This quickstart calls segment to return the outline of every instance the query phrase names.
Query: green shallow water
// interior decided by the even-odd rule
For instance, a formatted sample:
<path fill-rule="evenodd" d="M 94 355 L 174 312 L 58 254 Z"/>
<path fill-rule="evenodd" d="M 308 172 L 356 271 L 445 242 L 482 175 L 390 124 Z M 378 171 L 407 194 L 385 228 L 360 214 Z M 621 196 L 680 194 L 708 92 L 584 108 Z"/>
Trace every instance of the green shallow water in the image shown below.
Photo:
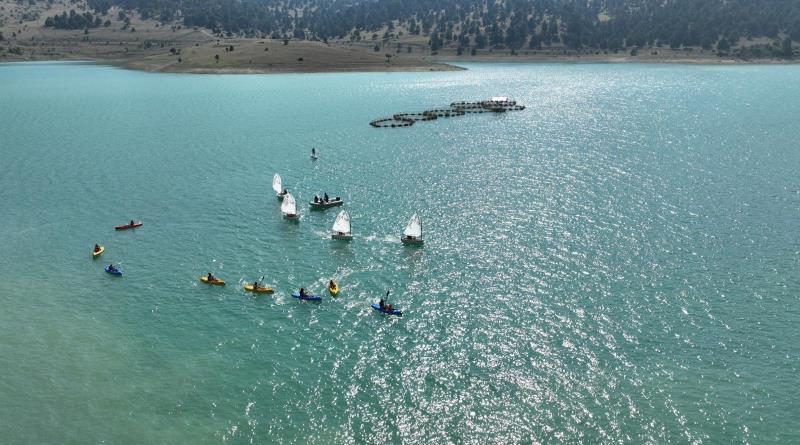
<path fill-rule="evenodd" d="M 704 67 L 700 66 L 472 64 L 463 72 L 210 76 L 151 74 L 85 64 L 39 63 L 0 65 L 0 424 L 4 443 L 615 443 L 800 443 L 799 350 L 800 222 L 800 66 Z M 369 128 L 370 119 L 506 94 L 528 105 L 527 111 L 444 119 L 394 131 Z M 356 239 L 347 245 L 327 239 L 337 209 L 309 213 L 306 202 L 323 191 L 346 198 Z M 295 225 L 282 220 L 270 183 L 276 171 L 297 197 L 303 219 Z M 331 276 L 340 281 L 341 297 L 317 304 L 294 301 L 288 294 L 302 284 L 320 293 Z M 403 248 L 398 239 L 404 224 L 415 211 L 423 217 L 425 248 Z M 387 288 L 404 318 L 384 318 L 368 308 Z M 273 296 L 244 293 L 242 283 L 262 276 L 279 290 Z M 211 270 L 229 282 L 225 288 L 203 286 L 196 278 Z M 140 230 L 115 233 L 112 227 L 134 218 L 146 221 Z M 121 263 L 126 276 L 114 279 L 101 270 L 110 261 Z M 100 261 L 89 258 L 95 241 L 108 247 Z M 321 160 L 312 163 L 307 156 L 311 146 L 321 149 Z"/>

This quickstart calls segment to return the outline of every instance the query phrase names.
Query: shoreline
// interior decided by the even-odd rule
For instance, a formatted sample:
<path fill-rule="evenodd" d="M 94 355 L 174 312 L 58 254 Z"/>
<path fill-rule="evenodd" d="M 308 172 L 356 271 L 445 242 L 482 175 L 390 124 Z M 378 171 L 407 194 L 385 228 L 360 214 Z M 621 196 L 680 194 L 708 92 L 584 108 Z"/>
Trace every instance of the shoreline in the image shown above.
<path fill-rule="evenodd" d="M 565 55 L 541 56 L 521 55 L 517 56 L 504 55 L 500 56 L 441 56 L 433 59 L 441 63 L 541 63 L 594 64 L 598 63 L 609 64 L 672 64 L 705 65 L 711 66 L 718 65 L 730 66 L 735 65 L 795 65 L 800 64 L 800 59 L 742 59 L 702 57 L 663 57 L 641 56 L 610 56 L 606 55 L 598 56 L 593 55 L 579 56 Z"/>
<path fill-rule="evenodd" d="M 644 58 L 639 57 L 553 56 L 470 56 L 466 57 L 440 56 L 429 60 L 419 60 L 419 63 L 377 65 L 373 64 L 318 64 L 298 65 L 277 64 L 273 66 L 247 66 L 201 67 L 182 66 L 176 63 L 159 65 L 149 64 L 142 60 L 126 60 L 82 57 L 30 58 L 0 58 L 0 65 L 17 63 L 58 62 L 91 63 L 125 69 L 154 73 L 209 75 L 295 74 L 394 72 L 434 72 L 463 71 L 469 69 L 457 64 L 464 63 L 474 63 L 563 64 L 642 64 L 665 65 L 675 64 L 715 66 L 798 65 L 800 60 L 763 59 L 749 60 L 722 58 Z"/>
<path fill-rule="evenodd" d="M 182 69 L 174 69 L 175 65 L 153 68 L 146 66 L 139 65 L 135 62 L 123 61 L 89 61 L 89 62 L 114 66 L 119 68 L 152 73 L 188 74 L 201 75 L 225 75 L 270 74 L 304 74 L 337 73 L 402 72 L 429 72 L 462 71 L 468 69 L 447 63 L 434 63 L 426 65 L 387 66 L 381 67 L 365 65 L 295 66 L 251 67 L 223 67 L 219 68 L 201 67 Z"/>

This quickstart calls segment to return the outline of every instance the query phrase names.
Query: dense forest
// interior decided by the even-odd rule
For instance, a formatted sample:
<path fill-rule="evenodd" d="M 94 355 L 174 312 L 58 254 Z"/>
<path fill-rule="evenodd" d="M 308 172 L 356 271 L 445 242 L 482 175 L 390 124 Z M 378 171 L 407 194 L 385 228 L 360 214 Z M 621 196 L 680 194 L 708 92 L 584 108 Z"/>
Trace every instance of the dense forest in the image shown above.
<path fill-rule="evenodd" d="M 60 29 L 78 29 L 95 28 L 101 26 L 103 23 L 99 15 L 93 15 L 90 11 L 80 15 L 73 10 L 68 14 L 65 12 L 59 15 L 48 17 L 45 22 L 45 26 Z"/>
<path fill-rule="evenodd" d="M 433 51 L 441 47 L 527 49 L 556 46 L 572 49 L 619 49 L 635 47 L 698 47 L 726 50 L 741 38 L 762 37 L 800 41 L 800 0 L 501 0 L 495 1 L 471 0 L 272 0 L 89 0 L 90 7 L 102 15 L 112 6 L 138 11 L 143 17 L 169 22 L 178 20 L 187 26 L 200 26 L 231 35 L 263 36 L 314 39 L 340 38 L 357 40 L 373 38 L 372 33 L 381 32 L 380 38 L 392 38 L 400 33 L 426 36 Z"/>

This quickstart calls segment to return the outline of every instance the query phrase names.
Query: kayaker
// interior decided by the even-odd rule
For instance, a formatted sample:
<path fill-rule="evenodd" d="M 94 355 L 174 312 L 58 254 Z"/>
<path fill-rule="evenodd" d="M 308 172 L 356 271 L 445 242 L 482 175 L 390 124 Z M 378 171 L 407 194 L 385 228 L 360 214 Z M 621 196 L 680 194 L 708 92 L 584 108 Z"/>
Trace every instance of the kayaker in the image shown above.
<path fill-rule="evenodd" d="M 312 157 L 316 157 L 316 153 L 315 148 L 312 148 Z"/>
<path fill-rule="evenodd" d="M 328 285 L 329 289 L 333 289 L 335 286 L 335 284 L 333 280 L 330 280 Z"/>
<path fill-rule="evenodd" d="M 132 219 L 130 222 L 130 226 L 133 226 L 134 225 L 134 221 Z"/>
<path fill-rule="evenodd" d="M 95 244 L 94 248 L 94 252 L 99 252 L 100 250 L 100 246 L 97 244 Z"/>
<path fill-rule="evenodd" d="M 300 288 L 299 293 L 300 297 L 303 298 L 306 296 L 305 290 L 304 288 Z"/>
<path fill-rule="evenodd" d="M 257 281 L 253 283 L 253 288 L 254 290 L 258 290 L 259 288 L 258 281 Z"/>
<path fill-rule="evenodd" d="M 108 268 L 110 272 L 116 272 L 116 269 L 114 265 L 113 264 L 109 264 Z"/>
<path fill-rule="evenodd" d="M 217 281 L 217 278 L 210 272 L 208 272 L 207 277 L 207 281 L 211 282 L 213 281 Z"/>

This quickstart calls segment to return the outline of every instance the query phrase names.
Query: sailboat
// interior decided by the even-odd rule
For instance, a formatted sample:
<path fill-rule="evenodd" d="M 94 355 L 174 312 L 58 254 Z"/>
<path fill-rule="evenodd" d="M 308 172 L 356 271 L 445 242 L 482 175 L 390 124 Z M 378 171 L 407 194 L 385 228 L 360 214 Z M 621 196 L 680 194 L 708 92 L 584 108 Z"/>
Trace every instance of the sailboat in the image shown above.
<path fill-rule="evenodd" d="M 282 182 L 281 176 L 279 174 L 275 173 L 273 177 L 272 186 L 273 190 L 278 194 L 276 195 L 279 200 L 283 200 L 285 195 L 283 187 Z"/>
<path fill-rule="evenodd" d="M 283 202 L 281 206 L 281 210 L 285 218 L 297 220 L 299 216 L 297 212 L 295 199 L 291 193 L 286 193 Z"/>
<path fill-rule="evenodd" d="M 417 245 L 421 246 L 424 242 L 422 238 L 421 220 L 415 213 L 411 218 L 408 224 L 405 228 L 403 232 L 403 236 L 401 239 L 402 243 L 408 245 Z"/>
<path fill-rule="evenodd" d="M 350 215 L 346 210 L 342 210 L 337 216 L 334 224 L 332 228 L 332 232 L 331 237 L 333 239 L 349 241 L 353 239 L 352 232 Z"/>

